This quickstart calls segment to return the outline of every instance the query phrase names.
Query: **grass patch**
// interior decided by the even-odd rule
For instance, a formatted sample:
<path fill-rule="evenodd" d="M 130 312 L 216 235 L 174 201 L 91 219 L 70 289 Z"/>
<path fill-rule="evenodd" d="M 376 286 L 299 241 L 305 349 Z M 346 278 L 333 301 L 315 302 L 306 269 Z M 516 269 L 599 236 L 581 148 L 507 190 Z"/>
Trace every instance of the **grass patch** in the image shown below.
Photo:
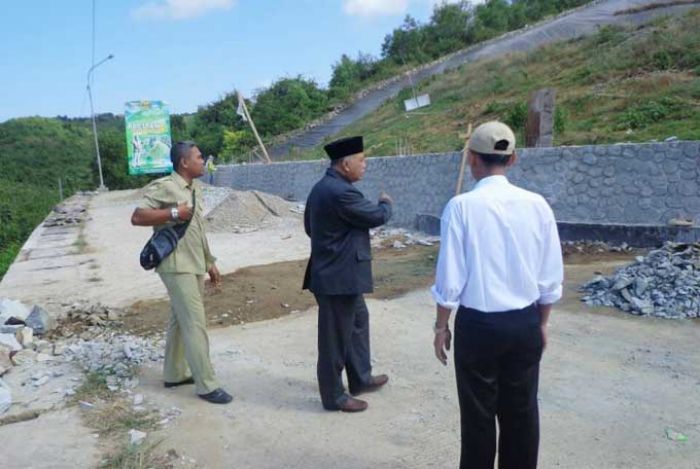
<path fill-rule="evenodd" d="M 2 278 L 16 258 L 20 250 L 20 245 L 17 243 L 13 243 L 0 250 L 0 281 Z"/>
<path fill-rule="evenodd" d="M 72 401 L 73 404 L 77 404 L 79 401 L 92 402 L 99 400 L 111 400 L 116 394 L 107 387 L 107 377 L 105 374 L 96 372 L 90 372 L 85 375 L 85 379 L 81 385 L 77 388 Z"/>
<path fill-rule="evenodd" d="M 77 254 L 84 254 L 87 250 L 88 244 L 85 238 L 84 229 L 84 225 L 81 229 L 79 234 L 76 240 L 71 245 L 76 248 Z"/>
<path fill-rule="evenodd" d="M 149 441 L 149 437 L 140 445 L 131 445 L 128 434 L 129 430 L 134 429 L 149 433 L 157 429 L 161 416 L 156 410 L 149 409 L 141 410 L 135 410 L 132 405 L 131 400 L 109 389 L 107 385 L 107 374 L 93 372 L 86 374 L 85 380 L 73 396 L 72 404 L 77 405 L 81 400 L 95 407 L 82 409 L 81 414 L 84 423 L 99 434 L 102 445 L 107 453 L 99 465 L 105 468 L 136 469 L 156 467 L 171 467 L 172 454 L 165 455 L 159 454 L 156 450 L 163 440 Z"/>
<path fill-rule="evenodd" d="M 101 437 L 115 437 L 119 439 L 128 439 L 127 434 L 129 430 L 134 429 L 142 431 L 148 431 L 157 428 L 157 423 L 161 418 L 157 411 L 149 410 L 138 411 L 134 410 L 130 402 L 122 398 L 118 398 L 96 405 L 95 409 L 88 409 L 83 412 L 84 420 L 90 428 L 94 429 L 99 433 Z"/>
<path fill-rule="evenodd" d="M 107 469 L 136 469 L 159 468 L 169 468 L 174 467 L 174 458 L 171 454 L 163 455 L 156 451 L 162 440 L 152 443 L 145 443 L 139 446 L 135 446 L 127 444 L 122 446 L 111 452 L 101 462 L 100 467 Z"/>

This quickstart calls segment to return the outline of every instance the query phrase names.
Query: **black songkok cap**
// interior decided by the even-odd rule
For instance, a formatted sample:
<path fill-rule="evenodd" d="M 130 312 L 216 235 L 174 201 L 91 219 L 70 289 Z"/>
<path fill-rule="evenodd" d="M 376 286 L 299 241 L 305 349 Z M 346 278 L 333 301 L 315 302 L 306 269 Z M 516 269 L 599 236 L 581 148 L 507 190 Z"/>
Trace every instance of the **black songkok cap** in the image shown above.
<path fill-rule="evenodd" d="M 363 146 L 363 136 L 355 136 L 341 139 L 332 142 L 324 146 L 324 149 L 331 160 L 342 158 L 351 155 L 359 153 L 364 151 Z"/>

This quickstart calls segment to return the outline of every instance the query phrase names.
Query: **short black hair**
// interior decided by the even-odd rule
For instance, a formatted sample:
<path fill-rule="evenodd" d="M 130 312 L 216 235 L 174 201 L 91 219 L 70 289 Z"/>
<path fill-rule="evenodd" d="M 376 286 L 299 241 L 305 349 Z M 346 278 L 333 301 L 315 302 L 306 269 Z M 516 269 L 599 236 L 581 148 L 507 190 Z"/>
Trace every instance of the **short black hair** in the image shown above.
<path fill-rule="evenodd" d="M 473 150 L 470 150 L 480 159 L 487 168 L 500 167 L 506 166 L 509 162 L 513 154 L 508 155 L 496 154 L 486 154 L 477 152 Z"/>
<path fill-rule="evenodd" d="M 179 165 L 183 158 L 187 156 L 190 153 L 191 149 L 197 146 L 195 142 L 190 140 L 184 141 L 179 141 L 174 144 L 171 148 L 170 154 L 170 158 L 173 166 L 173 170 L 177 171 Z"/>

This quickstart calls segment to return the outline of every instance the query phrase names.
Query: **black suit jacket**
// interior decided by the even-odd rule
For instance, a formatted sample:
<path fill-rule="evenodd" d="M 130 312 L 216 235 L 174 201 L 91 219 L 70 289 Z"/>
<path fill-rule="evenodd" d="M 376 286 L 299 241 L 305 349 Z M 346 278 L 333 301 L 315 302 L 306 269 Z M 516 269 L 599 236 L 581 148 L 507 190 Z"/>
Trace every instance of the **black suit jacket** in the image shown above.
<path fill-rule="evenodd" d="M 369 229 L 385 224 L 390 218 L 392 213 L 391 204 L 383 201 L 376 204 L 370 201 L 348 181 L 332 168 L 328 168 L 324 177 L 313 188 L 307 200 L 304 216 L 305 232 L 311 237 L 311 253 L 304 280 L 303 288 L 322 295 L 348 295 L 373 292 Z"/>

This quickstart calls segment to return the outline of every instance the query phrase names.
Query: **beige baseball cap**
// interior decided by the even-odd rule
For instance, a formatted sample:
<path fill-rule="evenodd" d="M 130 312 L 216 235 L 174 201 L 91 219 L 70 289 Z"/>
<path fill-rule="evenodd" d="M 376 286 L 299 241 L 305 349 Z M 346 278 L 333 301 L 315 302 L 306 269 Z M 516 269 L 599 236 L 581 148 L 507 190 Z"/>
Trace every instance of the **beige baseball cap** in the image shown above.
<path fill-rule="evenodd" d="M 473 132 L 468 143 L 468 149 L 481 154 L 504 155 L 511 155 L 515 148 L 516 139 L 512 130 L 505 124 L 496 121 L 492 121 L 479 125 Z"/>

